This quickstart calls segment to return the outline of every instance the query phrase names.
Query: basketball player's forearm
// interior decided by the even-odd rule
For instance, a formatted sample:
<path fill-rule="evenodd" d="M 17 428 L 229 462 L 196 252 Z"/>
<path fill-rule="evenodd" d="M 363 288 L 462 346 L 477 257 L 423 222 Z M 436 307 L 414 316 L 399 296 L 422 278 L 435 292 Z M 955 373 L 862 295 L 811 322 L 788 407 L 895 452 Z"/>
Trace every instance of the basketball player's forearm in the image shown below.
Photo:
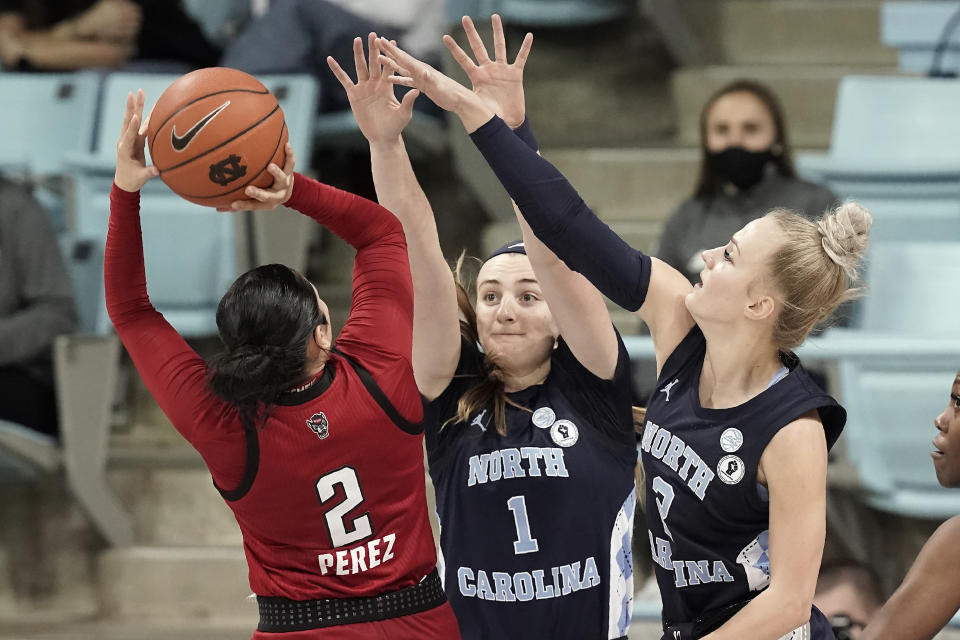
<path fill-rule="evenodd" d="M 643 304 L 649 282 L 651 259 L 627 244 L 592 212 L 573 187 L 559 171 L 534 151 L 498 118 L 494 118 L 470 136 L 520 210 L 536 236 L 572 269 L 583 274 L 602 292 L 622 307 L 634 311 Z"/>
<path fill-rule="evenodd" d="M 123 326 L 145 313 L 156 313 L 149 301 L 147 293 L 139 212 L 139 192 L 127 192 L 114 185 L 110 198 L 110 213 L 104 259 L 104 276 L 106 307 L 110 318 L 119 332 Z"/>
<path fill-rule="evenodd" d="M 402 141 L 398 140 L 392 143 L 370 145 L 372 173 L 379 202 L 399 218 L 404 228 L 414 295 L 413 356 L 414 371 L 419 380 L 451 374 L 455 368 L 460 345 L 459 314 L 453 277 L 441 250 L 434 213 L 426 196 L 417 179 Z"/>
<path fill-rule="evenodd" d="M 703 640 L 741 640 L 745 638 L 756 640 L 777 640 L 786 634 L 803 625 L 809 620 L 811 609 L 811 602 L 788 593 L 781 594 L 770 587 L 754 599 L 717 630 L 703 637 Z"/>
<path fill-rule="evenodd" d="M 378 204 L 356 195 L 311 179 L 296 172 L 292 197 L 285 203 L 290 207 L 314 219 L 359 251 L 372 244 L 388 242 L 396 242 L 398 238 L 405 245 L 401 224 L 394 215 Z"/>

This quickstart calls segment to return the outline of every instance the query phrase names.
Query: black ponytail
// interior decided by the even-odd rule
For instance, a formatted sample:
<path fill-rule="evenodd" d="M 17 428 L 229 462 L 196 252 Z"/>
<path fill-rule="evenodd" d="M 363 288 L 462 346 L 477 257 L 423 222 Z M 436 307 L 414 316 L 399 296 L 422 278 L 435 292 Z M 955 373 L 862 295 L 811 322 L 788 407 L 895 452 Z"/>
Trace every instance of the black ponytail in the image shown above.
<path fill-rule="evenodd" d="M 316 326 L 327 324 L 327 320 L 320 310 L 313 287 L 299 274 L 283 265 L 273 264 L 256 268 L 240 276 L 225 293 L 218 306 L 216 319 L 224 350 L 211 358 L 208 364 L 208 384 L 215 395 L 238 408 L 243 426 L 248 429 L 258 428 L 281 393 L 291 388 L 304 378 L 307 364 L 307 342 Z"/>

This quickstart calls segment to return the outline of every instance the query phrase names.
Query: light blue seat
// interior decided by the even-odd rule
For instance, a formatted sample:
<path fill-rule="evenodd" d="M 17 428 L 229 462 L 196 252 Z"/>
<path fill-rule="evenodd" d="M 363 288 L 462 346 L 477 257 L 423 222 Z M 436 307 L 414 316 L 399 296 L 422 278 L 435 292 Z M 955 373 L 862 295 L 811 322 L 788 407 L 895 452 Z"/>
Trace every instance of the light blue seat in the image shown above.
<path fill-rule="evenodd" d="M 869 261 L 865 275 L 867 294 L 862 300 L 860 326 L 864 331 L 914 335 L 932 337 L 960 337 L 960 298 L 949 293 L 955 291 L 960 280 L 960 241 L 954 242 L 905 242 L 897 243 L 877 242 L 869 250 Z"/>
<path fill-rule="evenodd" d="M 953 80 L 910 77 L 848 76 L 842 80 L 838 90 L 830 150 L 828 154 L 804 154 L 797 157 L 800 173 L 827 183 L 840 197 L 857 199 L 869 207 L 875 216 L 874 240 L 960 240 L 960 148 L 952 142 L 960 133 L 960 120 L 956 119 L 955 105 L 960 103 L 960 84 Z"/>
<path fill-rule="evenodd" d="M 610 21 L 625 16 L 631 9 L 634 3 L 623 0 L 501 0 L 500 15 L 506 23 L 534 27 L 575 27 L 592 25 Z"/>
<path fill-rule="evenodd" d="M 633 8 L 633 3 L 627 0 L 449 0 L 447 6 L 447 17 L 451 22 L 458 23 L 463 15 L 485 19 L 493 13 L 499 13 L 506 23 L 534 27 L 571 27 L 591 25 L 606 22 L 626 15 Z"/>
<path fill-rule="evenodd" d="M 847 456 L 856 465 L 866 500 L 878 509 L 911 517 L 943 519 L 960 513 L 960 492 L 941 488 L 937 482 L 930 455 L 933 450 L 932 440 L 937 434 L 932 422 L 948 403 L 950 386 L 960 366 L 956 358 L 948 355 L 922 358 L 847 358 L 839 363 L 839 399 L 849 413 L 845 434 Z"/>
<path fill-rule="evenodd" d="M 0 78 L 0 137 L 4 142 L 0 147 L 0 169 L 32 175 L 60 174 L 64 172 L 63 156 L 65 152 L 86 152 L 90 150 L 98 97 L 99 78 L 93 73 L 57 73 L 53 74 L 13 73 L 1 73 Z"/>
<path fill-rule="evenodd" d="M 927 73 L 933 69 L 935 61 L 935 52 L 943 37 L 949 21 L 960 9 L 960 3 L 941 1 L 914 1 L 905 2 L 884 2 L 881 9 L 881 39 L 884 44 L 898 49 L 900 69 L 904 71 Z M 939 70 L 956 72 L 960 67 L 960 27 L 945 38 Z"/>

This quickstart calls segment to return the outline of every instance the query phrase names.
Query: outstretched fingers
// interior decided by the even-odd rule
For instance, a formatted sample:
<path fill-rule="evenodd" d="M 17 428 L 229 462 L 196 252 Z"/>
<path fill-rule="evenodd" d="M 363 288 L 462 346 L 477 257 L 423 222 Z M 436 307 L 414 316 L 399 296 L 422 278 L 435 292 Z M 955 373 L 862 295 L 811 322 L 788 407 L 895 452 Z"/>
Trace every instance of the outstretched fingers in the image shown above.
<path fill-rule="evenodd" d="M 515 60 L 513 64 L 521 70 L 524 68 L 531 50 L 533 41 L 533 34 L 528 32 L 525 36 Z"/>
<path fill-rule="evenodd" d="M 394 84 L 400 84 L 406 86 L 415 86 L 415 82 L 406 69 L 401 67 L 392 59 L 380 53 L 379 59 L 384 69 L 384 79 Z"/>
<path fill-rule="evenodd" d="M 490 62 L 490 58 L 481 38 L 472 20 L 469 16 L 463 16 L 462 22 L 467 38 L 476 59 L 478 66 Z"/>
<path fill-rule="evenodd" d="M 505 37 L 501 18 L 498 14 L 494 14 L 491 19 L 493 31 L 493 38 L 495 61 L 507 63 L 507 55 Z"/>
<path fill-rule="evenodd" d="M 477 67 L 472 60 L 459 45 L 454 38 L 449 35 L 443 35 L 443 42 L 451 54 L 454 59 L 459 65 L 469 76 Z"/>
<path fill-rule="evenodd" d="M 357 79 L 358 83 L 362 82 L 370 78 L 366 60 L 364 55 L 362 39 L 359 36 L 353 39 L 353 50 L 355 67 L 357 74 Z"/>
<path fill-rule="evenodd" d="M 355 85 L 347 73 L 343 70 L 339 64 L 332 56 L 327 56 L 327 63 L 333 74 L 341 84 L 345 90 L 348 90 L 355 86 Z"/>
<path fill-rule="evenodd" d="M 407 117 L 412 117 L 413 108 L 416 98 L 420 95 L 420 91 L 418 89 L 414 89 L 408 92 L 401 98 L 401 109 Z"/>
<path fill-rule="evenodd" d="M 378 78 L 381 74 L 381 65 L 379 61 L 379 46 L 377 43 L 378 38 L 375 32 L 368 33 L 368 73 L 370 78 Z"/>
<path fill-rule="evenodd" d="M 390 41 L 384 38 L 380 38 L 379 43 L 381 51 L 386 57 L 407 70 L 412 67 L 412 63 L 418 62 L 415 58 L 400 48 L 394 41 Z"/>

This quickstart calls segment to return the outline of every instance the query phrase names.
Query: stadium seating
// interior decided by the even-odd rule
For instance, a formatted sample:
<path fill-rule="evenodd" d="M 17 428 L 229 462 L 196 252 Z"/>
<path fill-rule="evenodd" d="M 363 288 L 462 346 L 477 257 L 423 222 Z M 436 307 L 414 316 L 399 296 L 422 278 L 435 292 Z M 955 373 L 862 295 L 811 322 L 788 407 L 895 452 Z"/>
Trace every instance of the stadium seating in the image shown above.
<path fill-rule="evenodd" d="M 960 240 L 960 151 L 952 142 L 960 132 L 960 125 L 953 107 L 960 99 L 960 85 L 953 80 L 910 77 L 847 76 L 838 89 L 830 152 L 826 154 L 806 154 L 798 156 L 798 167 L 802 173 L 828 184 L 839 196 L 863 202 L 874 214 L 873 239 L 878 240 Z"/>
<path fill-rule="evenodd" d="M 960 241 L 954 242 L 879 242 L 871 246 L 865 278 L 868 288 L 861 305 L 862 315 L 858 324 L 865 331 L 929 336 L 960 337 L 960 300 L 949 292 L 955 291 L 960 280 Z"/>
<path fill-rule="evenodd" d="M 98 97 L 99 79 L 96 73 L 1 73 L 0 79 L 0 140 L 0 170 L 15 174 L 42 175 L 64 173 L 63 155 L 69 152 L 86 152 L 90 150 Z"/>
<path fill-rule="evenodd" d="M 463 15 L 486 18 L 493 13 L 499 13 L 506 23 L 534 27 L 576 27 L 606 22 L 622 16 L 630 11 L 634 3 L 627 0 L 449 0 L 447 7 L 447 15 L 451 22 L 458 22 Z"/>
<path fill-rule="evenodd" d="M 960 68 L 960 25 L 949 23 L 960 10 L 960 6 L 953 2 L 933 1 L 884 2 L 881 12 L 881 38 L 884 44 L 899 49 L 899 66 L 902 71 L 928 73 L 936 67 L 938 71 L 956 73 Z M 959 28 L 949 33 L 948 29 L 952 26 Z"/>
<path fill-rule="evenodd" d="M 856 465 L 866 500 L 875 508 L 910 517 L 945 519 L 960 512 L 960 492 L 939 487 L 930 458 L 934 446 L 930 443 L 937 433 L 932 424 L 934 417 L 942 411 L 949 399 L 949 389 L 959 367 L 955 353 L 940 356 L 900 358 L 846 358 L 839 363 L 840 398 L 849 413 L 845 434 L 848 458 Z"/>

